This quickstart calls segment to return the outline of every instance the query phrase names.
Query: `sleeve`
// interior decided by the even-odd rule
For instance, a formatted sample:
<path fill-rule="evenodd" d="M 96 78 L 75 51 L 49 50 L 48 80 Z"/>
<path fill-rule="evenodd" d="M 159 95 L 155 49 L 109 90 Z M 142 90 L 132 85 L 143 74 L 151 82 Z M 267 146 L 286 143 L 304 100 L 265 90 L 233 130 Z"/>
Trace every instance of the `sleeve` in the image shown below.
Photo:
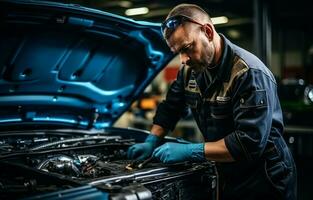
<path fill-rule="evenodd" d="M 170 86 L 166 96 L 165 100 L 160 103 L 157 108 L 156 114 L 153 120 L 153 123 L 158 125 L 168 130 L 173 130 L 175 127 L 179 119 L 187 114 L 188 112 L 185 102 L 184 89 L 184 74 L 182 74 L 186 71 L 184 69 L 184 65 L 179 71 L 176 79 Z"/>
<path fill-rule="evenodd" d="M 238 161 L 243 160 L 254 160 L 260 158 L 264 150 L 271 131 L 272 121 L 274 112 L 273 111 L 273 104 L 277 101 L 275 93 L 277 93 L 276 84 L 270 77 L 259 70 L 251 69 L 238 79 L 234 87 L 233 112 L 235 131 L 225 137 L 225 144 L 233 158 Z"/>

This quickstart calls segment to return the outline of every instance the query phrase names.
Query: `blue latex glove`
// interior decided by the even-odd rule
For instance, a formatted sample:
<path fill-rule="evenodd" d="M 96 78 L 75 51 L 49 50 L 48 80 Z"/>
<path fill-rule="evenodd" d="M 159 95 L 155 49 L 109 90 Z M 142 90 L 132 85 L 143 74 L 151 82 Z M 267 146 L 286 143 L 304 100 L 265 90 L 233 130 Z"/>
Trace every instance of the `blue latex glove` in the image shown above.
<path fill-rule="evenodd" d="M 169 142 L 162 145 L 155 149 L 152 155 L 159 160 L 164 163 L 174 163 L 181 162 L 185 161 L 200 162 L 206 161 L 204 151 L 204 143 L 195 143 L 185 144 L 173 143 Z"/>
<path fill-rule="evenodd" d="M 149 157 L 150 157 L 154 149 L 158 146 L 159 146 L 162 141 L 162 138 L 152 134 L 150 134 L 146 139 L 144 143 L 139 143 L 132 146 L 128 149 L 127 156 L 129 159 L 144 160 Z"/>

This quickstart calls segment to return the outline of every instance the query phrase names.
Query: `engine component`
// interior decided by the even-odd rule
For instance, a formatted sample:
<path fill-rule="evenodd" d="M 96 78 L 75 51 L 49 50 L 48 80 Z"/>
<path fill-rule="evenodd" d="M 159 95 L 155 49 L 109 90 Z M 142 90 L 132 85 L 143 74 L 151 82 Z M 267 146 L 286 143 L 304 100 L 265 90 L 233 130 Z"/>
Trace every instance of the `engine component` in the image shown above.
<path fill-rule="evenodd" d="M 73 159 L 67 156 L 61 155 L 62 156 L 58 156 L 50 158 L 46 160 L 39 164 L 37 168 L 48 172 L 52 172 L 60 174 L 68 175 L 72 176 L 77 177 L 81 176 L 81 173 L 79 169 L 75 166 L 74 161 Z"/>
<path fill-rule="evenodd" d="M 105 166 L 105 162 L 99 160 L 87 159 L 83 164 L 82 169 L 82 173 L 83 177 L 92 178 L 96 178 L 98 177 L 111 175 L 111 170 L 106 169 Z"/>
<path fill-rule="evenodd" d="M 52 142 L 35 147 L 30 150 L 38 150 L 47 148 L 64 144 L 68 143 L 81 142 L 92 141 L 97 140 L 101 140 L 102 143 L 106 142 L 110 140 L 114 140 L 115 141 L 121 139 L 121 137 L 119 136 L 90 136 L 88 137 L 74 138 L 57 141 L 56 142 Z"/>

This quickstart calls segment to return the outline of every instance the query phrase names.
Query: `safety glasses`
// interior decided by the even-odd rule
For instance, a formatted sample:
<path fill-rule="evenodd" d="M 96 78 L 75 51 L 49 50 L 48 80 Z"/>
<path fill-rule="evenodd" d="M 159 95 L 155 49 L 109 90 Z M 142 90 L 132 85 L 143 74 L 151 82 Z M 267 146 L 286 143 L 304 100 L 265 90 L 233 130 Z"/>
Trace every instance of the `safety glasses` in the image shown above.
<path fill-rule="evenodd" d="M 187 16 L 183 15 L 175 15 L 177 16 L 173 16 L 164 21 L 161 25 L 161 30 L 164 35 L 164 33 L 165 29 L 169 29 L 171 32 L 171 33 L 180 25 L 186 21 L 188 21 L 197 24 L 201 26 L 203 26 L 204 25 Z"/>

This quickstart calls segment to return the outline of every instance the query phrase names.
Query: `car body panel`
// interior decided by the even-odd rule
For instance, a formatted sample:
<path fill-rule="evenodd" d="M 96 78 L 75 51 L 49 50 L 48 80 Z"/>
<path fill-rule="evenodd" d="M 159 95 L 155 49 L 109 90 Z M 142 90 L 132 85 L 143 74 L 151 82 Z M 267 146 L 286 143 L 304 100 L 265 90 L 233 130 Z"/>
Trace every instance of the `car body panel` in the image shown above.
<path fill-rule="evenodd" d="M 33 124 L 54 125 L 84 128 L 102 128 L 112 125 L 120 115 L 128 109 L 133 101 L 139 96 L 159 71 L 163 69 L 173 56 L 163 39 L 160 31 L 159 24 L 144 22 L 136 22 L 129 19 L 104 12 L 77 6 L 50 2 L 4 1 L 1 5 L 2 30 L 0 36 L 0 66 L 1 70 L 0 87 L 0 107 L 7 110 L 0 113 L 0 127 L 4 124 L 25 124 L 29 126 Z M 76 112 L 79 107 L 80 113 Z"/>

